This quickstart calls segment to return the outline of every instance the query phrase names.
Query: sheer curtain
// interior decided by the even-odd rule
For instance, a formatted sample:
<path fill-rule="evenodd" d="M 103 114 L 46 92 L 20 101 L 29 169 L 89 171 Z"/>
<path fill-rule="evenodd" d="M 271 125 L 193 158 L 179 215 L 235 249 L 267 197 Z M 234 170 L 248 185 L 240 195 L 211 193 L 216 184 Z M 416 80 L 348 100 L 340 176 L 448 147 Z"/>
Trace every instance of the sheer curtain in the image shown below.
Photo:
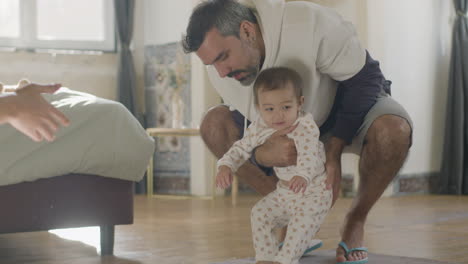
<path fill-rule="evenodd" d="M 130 49 L 130 45 L 133 34 L 134 16 L 135 0 L 115 0 L 115 12 L 117 31 L 120 40 L 118 78 L 118 100 L 130 110 L 141 123 L 143 121 L 142 114 L 138 109 L 136 99 L 136 77 L 132 53 Z"/>
<path fill-rule="evenodd" d="M 143 114 L 139 110 L 136 99 L 136 76 L 132 54 L 130 47 L 133 34 L 135 0 L 114 0 L 115 10 L 116 29 L 120 40 L 119 51 L 118 83 L 118 98 L 121 103 L 126 106 L 131 113 L 137 118 L 140 123 L 144 126 Z M 136 184 L 135 189 L 136 193 L 143 193 L 145 189 L 145 181 L 143 180 Z"/>
<path fill-rule="evenodd" d="M 446 194 L 468 194 L 468 17 L 467 13 L 468 9 L 468 0 L 453 0 L 456 11 L 456 18 L 453 31 L 453 41 L 449 80 L 447 103 L 446 125 L 445 132 L 444 149 L 442 165 L 439 184 L 440 192 Z"/>

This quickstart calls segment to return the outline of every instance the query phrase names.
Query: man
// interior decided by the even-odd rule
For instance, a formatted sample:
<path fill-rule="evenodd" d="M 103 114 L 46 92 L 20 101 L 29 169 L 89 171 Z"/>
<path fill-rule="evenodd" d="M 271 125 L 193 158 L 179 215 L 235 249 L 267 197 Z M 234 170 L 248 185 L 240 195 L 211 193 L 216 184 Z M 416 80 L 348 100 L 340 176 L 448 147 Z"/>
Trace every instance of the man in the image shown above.
<path fill-rule="evenodd" d="M 199 4 L 192 13 L 183 42 L 185 52 L 195 52 L 208 69 L 210 80 L 226 104 L 238 111 L 232 111 L 225 105 L 213 108 L 206 115 L 201 125 L 201 134 L 208 147 L 217 157 L 221 157 L 235 141 L 241 137 L 247 121 L 242 122 L 243 116 L 249 120 L 255 119 L 256 114 L 252 102 L 252 84 L 260 70 L 276 66 L 290 67 L 300 73 L 305 82 L 305 111 L 312 113 L 317 124 L 321 126 L 322 138 L 326 146 L 326 168 L 328 176 L 327 183 L 329 188 L 333 188 L 334 201 L 338 198 L 341 176 L 341 155 L 344 150 L 360 155 L 360 181 L 358 191 L 344 221 L 341 235 L 343 243 L 337 248 L 336 259 L 338 263 L 367 263 L 367 252 L 361 249 L 349 251 L 363 246 L 365 220 L 370 210 L 400 169 L 411 145 L 412 126 L 410 118 L 404 109 L 390 97 L 390 82 L 386 80 L 380 70 L 379 65 L 361 45 L 353 26 L 332 10 L 304 1 L 285 2 L 281 0 L 253 0 L 245 5 L 233 0 L 211 0 Z M 293 142 L 284 136 L 294 128 L 280 130 L 254 151 L 253 158 L 238 170 L 237 176 L 264 196 L 276 188 L 277 177 L 265 175 L 266 167 L 295 165 L 297 152 Z"/>
<path fill-rule="evenodd" d="M 54 136 L 60 126 L 66 126 L 70 123 L 66 116 L 42 98 L 41 93 L 53 93 L 59 89 L 61 85 L 57 84 L 51 85 L 26 84 L 22 85 L 20 82 L 20 87 L 13 92 L 0 94 L 0 124 L 8 123 L 33 140 L 37 142 L 44 140 L 52 141 L 55 137 Z M 0 92 L 2 91 L 3 85 L 0 84 Z"/>

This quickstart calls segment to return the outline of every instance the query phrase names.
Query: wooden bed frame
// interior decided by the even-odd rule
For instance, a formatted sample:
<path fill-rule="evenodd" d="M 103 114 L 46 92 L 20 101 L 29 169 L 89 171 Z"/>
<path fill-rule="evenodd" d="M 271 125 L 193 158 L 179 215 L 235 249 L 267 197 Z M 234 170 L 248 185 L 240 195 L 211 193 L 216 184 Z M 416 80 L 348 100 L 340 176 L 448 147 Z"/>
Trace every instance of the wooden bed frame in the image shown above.
<path fill-rule="evenodd" d="M 53 229 L 92 226 L 100 226 L 101 248 L 101 255 L 113 255 L 115 225 L 133 224 L 133 182 L 124 180 L 115 179 L 92 175 L 70 174 L 34 181 L 4 186 L 0 186 L 0 210 L 3 214 L 0 218 L 0 233 L 13 233 L 18 232 L 41 231 Z"/>

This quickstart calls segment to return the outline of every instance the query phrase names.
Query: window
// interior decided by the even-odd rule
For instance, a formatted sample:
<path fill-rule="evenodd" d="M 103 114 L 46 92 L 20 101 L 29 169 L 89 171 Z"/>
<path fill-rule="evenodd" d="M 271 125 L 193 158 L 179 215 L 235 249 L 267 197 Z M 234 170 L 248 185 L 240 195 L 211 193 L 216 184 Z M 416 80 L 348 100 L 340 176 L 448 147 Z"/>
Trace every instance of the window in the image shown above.
<path fill-rule="evenodd" d="M 61 49 L 114 51 L 116 44 L 115 39 L 114 16 L 113 0 L 0 0 L 0 46 L 5 47 L 11 47 L 27 49 Z"/>

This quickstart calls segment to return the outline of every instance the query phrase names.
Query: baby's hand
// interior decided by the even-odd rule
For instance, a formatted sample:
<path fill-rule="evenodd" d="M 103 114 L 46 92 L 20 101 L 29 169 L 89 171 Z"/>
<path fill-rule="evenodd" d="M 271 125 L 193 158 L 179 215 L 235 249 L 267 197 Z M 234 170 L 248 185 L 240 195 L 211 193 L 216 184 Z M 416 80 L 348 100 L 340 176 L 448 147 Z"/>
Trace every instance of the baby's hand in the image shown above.
<path fill-rule="evenodd" d="M 290 183 L 289 188 L 295 193 L 299 193 L 297 192 L 302 191 L 303 194 L 306 189 L 307 185 L 307 180 L 300 176 L 294 176 L 290 181 Z"/>
<path fill-rule="evenodd" d="M 233 177 L 231 169 L 227 166 L 223 165 L 219 167 L 218 172 L 216 178 L 216 186 L 219 188 L 225 189 L 230 186 L 233 180 Z"/>

